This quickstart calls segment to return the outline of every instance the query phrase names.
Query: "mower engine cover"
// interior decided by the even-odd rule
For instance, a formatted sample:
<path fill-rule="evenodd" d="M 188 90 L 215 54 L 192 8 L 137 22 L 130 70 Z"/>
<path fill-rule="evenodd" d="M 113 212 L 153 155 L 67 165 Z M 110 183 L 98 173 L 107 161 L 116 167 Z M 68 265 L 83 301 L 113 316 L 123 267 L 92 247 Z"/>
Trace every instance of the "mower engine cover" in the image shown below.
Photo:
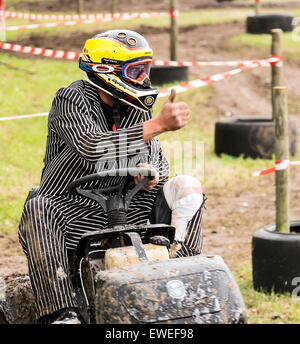
<path fill-rule="evenodd" d="M 197 255 L 199 256 L 179 258 L 169 260 L 149 262 L 142 264 L 123 267 L 100 272 L 95 276 L 96 288 L 95 304 L 96 314 L 96 324 L 168 323 L 189 324 L 193 323 L 202 324 L 231 323 L 245 323 L 247 319 L 245 304 L 235 280 L 221 257 L 216 256 Z"/>

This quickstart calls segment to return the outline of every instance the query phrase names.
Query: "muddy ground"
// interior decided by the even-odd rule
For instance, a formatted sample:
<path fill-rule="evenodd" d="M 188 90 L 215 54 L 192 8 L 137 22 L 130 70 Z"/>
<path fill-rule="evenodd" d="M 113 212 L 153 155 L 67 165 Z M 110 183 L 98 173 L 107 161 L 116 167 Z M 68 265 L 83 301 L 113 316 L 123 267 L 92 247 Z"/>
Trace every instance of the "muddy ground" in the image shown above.
<path fill-rule="evenodd" d="M 205 192 L 208 198 L 206 208 L 203 227 L 204 235 L 203 253 L 220 254 L 233 270 L 239 262 L 251 259 L 251 239 L 254 232 L 266 225 L 275 222 L 275 200 L 274 175 L 258 178 L 253 178 L 248 183 L 236 184 L 234 180 L 222 189 L 218 189 L 206 187 Z M 252 71 L 246 72 L 213 85 L 214 95 L 207 106 L 214 109 L 216 119 L 229 111 L 234 115 L 264 115 L 271 116 L 270 95 L 269 87 L 270 83 L 270 68 L 259 68 Z M 226 45 L 226 38 L 244 32 L 244 23 L 230 23 L 215 25 L 191 26 L 181 29 L 179 39 L 179 59 L 192 61 L 203 60 L 219 60 L 265 58 L 267 52 L 256 51 L 256 49 L 239 49 L 233 50 Z M 16 234 L 8 235 L 0 234 L 0 276 L 7 275 L 16 272 L 27 272 L 26 260 L 18 243 Z M 84 33 L 76 32 L 69 36 L 46 38 L 36 33 L 20 42 L 16 43 L 38 47 L 80 51 L 85 40 L 97 32 Z M 169 59 L 169 41 L 167 29 L 161 29 L 143 26 L 138 31 L 146 36 L 154 50 L 156 59 Z M 290 99 L 297 104 L 299 110 L 294 115 L 300 129 L 300 113 L 299 105 L 300 89 L 297 85 L 300 75 L 299 65 L 285 64 L 284 71 L 284 81 L 288 88 Z M 300 176 L 299 169 L 291 168 L 291 219 L 300 219 Z M 224 68 L 197 68 L 189 70 L 193 77 L 202 77 L 214 74 L 224 70 Z M 35 11 L 47 10 L 51 8 L 35 8 Z M 195 5 L 201 1 L 190 1 Z M 155 4 L 165 3 L 165 1 L 155 2 Z M 162 9 L 158 5 L 152 9 Z M 214 175 L 205 177 L 212 179 Z M 200 110 L 205 112 L 205 107 Z"/>

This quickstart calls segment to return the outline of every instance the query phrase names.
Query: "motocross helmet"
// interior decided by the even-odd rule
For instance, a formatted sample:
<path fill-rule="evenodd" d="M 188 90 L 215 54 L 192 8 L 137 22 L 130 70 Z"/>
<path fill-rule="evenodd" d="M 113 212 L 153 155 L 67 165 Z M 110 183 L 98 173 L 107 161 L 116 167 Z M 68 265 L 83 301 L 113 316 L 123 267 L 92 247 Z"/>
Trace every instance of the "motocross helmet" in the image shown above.
<path fill-rule="evenodd" d="M 155 88 L 151 88 L 151 83 L 149 77 L 153 52 L 145 38 L 136 32 L 128 30 L 110 30 L 97 35 L 92 38 L 87 40 L 83 49 L 82 56 L 79 61 L 79 68 L 84 71 L 84 78 L 89 82 L 98 88 L 111 95 L 113 98 L 123 102 L 140 110 L 149 111 L 155 102 L 158 94 L 159 90 Z"/>

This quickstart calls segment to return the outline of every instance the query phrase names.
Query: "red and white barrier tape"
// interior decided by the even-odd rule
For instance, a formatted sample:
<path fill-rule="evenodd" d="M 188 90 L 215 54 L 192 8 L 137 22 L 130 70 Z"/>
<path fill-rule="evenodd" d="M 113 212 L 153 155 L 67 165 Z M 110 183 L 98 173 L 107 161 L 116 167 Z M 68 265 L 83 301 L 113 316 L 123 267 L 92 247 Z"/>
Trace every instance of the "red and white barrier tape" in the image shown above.
<path fill-rule="evenodd" d="M 5 16 L 8 18 L 22 19 L 33 20 L 75 20 L 98 19 L 102 19 L 104 17 L 111 17 L 120 15 L 120 13 L 116 14 L 108 13 L 102 13 L 80 14 L 82 15 L 74 14 L 45 14 L 29 13 L 25 13 L 5 11 Z M 171 16 L 176 15 L 174 16 L 178 16 L 179 11 L 175 10 L 173 11 L 165 12 L 161 12 L 161 15 L 165 16 L 169 14 Z M 133 13 L 126 13 L 130 15 Z"/>
<path fill-rule="evenodd" d="M 176 9 L 172 9 L 174 10 L 170 10 L 169 13 L 170 17 L 174 19 L 176 19 L 179 15 L 179 11 Z"/>
<path fill-rule="evenodd" d="M 177 93 L 182 93 L 182 92 L 201 87 L 217 82 L 229 77 L 245 71 L 259 67 L 256 63 L 250 66 L 247 66 L 232 70 L 228 72 L 217 74 L 213 76 L 205 78 L 198 79 L 188 82 L 183 83 L 179 85 L 168 88 L 160 91 L 158 98 L 164 97 L 170 95 L 171 89 L 175 89 Z M 41 114 L 27 115 L 8 117 L 0 117 L 0 121 L 10 120 L 15 119 L 28 118 L 41 116 L 45 116 L 49 113 L 39 113 Z"/>
<path fill-rule="evenodd" d="M 152 65 L 159 66 L 231 66 L 244 67 L 251 66 L 254 64 L 261 67 L 266 67 L 271 65 L 282 66 L 282 57 L 273 55 L 271 58 L 263 60 L 227 61 L 214 61 L 192 62 L 174 61 L 152 60 Z M 9 50 L 17 52 L 27 53 L 31 54 L 57 58 L 67 59 L 74 60 L 78 60 L 82 53 L 77 52 L 65 51 L 40 48 L 25 46 L 9 43 L 0 42 L 0 49 Z"/>
<path fill-rule="evenodd" d="M 125 13 L 105 14 L 107 13 L 97 15 L 95 18 L 75 20 L 62 22 L 47 23 L 41 24 L 35 24 L 15 26 L 8 26 L 4 29 L 7 31 L 23 30 L 41 28 L 45 28 L 63 26 L 67 26 L 83 24 L 88 24 L 98 22 L 105 22 L 121 20 L 127 20 L 145 18 L 149 18 L 165 16 L 169 14 L 166 12 L 152 12 L 148 13 L 145 12 L 141 13 Z"/>
<path fill-rule="evenodd" d="M 283 170 L 287 168 L 292 165 L 300 165 L 300 161 L 281 160 L 279 160 L 275 162 L 275 166 L 272 167 L 258 172 L 254 172 L 253 175 L 254 176 L 260 176 L 265 175 L 276 172 L 276 171 Z"/>
<path fill-rule="evenodd" d="M 0 42 L 0 49 L 8 50 L 12 51 L 25 53 L 42 56 L 58 58 L 62 59 L 77 60 L 78 60 L 81 55 L 81 53 L 77 52 L 64 51 L 60 50 L 56 50 L 40 48 L 35 48 L 35 47 L 16 45 L 18 44 L 6 43 Z"/>
<path fill-rule="evenodd" d="M 5 11 L 5 16 L 8 18 L 20 19 L 35 20 L 67 20 L 96 19 L 101 18 L 104 14 L 105 13 L 85 14 L 80 14 L 82 15 L 74 14 L 45 14 L 29 13 L 25 13 L 15 12 Z"/>
<path fill-rule="evenodd" d="M 282 64 L 282 57 L 280 56 L 274 55 L 268 59 L 261 60 L 227 61 L 199 61 L 195 62 L 181 61 L 170 61 L 156 60 L 152 60 L 152 65 L 161 66 L 233 66 L 240 67 L 249 66 L 255 64 L 262 67 L 268 67 L 271 65 L 281 66 Z"/>
<path fill-rule="evenodd" d="M 189 90 L 205 86 L 223 80 L 227 78 L 245 71 L 259 67 L 259 65 L 257 64 L 251 64 L 253 65 L 245 66 L 226 72 L 217 74 L 210 77 L 197 79 L 192 81 L 183 83 L 179 85 L 168 88 L 160 91 L 158 98 L 166 96 L 170 95 L 171 89 L 175 89 L 177 93 L 180 93 Z"/>

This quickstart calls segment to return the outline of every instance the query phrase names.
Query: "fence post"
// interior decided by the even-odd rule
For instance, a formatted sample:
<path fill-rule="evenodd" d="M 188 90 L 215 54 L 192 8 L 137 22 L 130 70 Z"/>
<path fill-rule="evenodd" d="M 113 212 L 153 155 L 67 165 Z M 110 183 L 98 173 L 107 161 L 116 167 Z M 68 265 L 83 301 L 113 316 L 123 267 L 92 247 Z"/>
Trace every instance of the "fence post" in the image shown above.
<path fill-rule="evenodd" d="M 282 54 L 282 49 L 281 45 L 282 31 L 281 29 L 273 29 L 271 32 L 272 36 L 271 55 L 275 57 L 280 56 L 281 58 Z M 273 103 L 273 91 L 272 91 L 274 87 L 281 86 L 282 76 L 282 70 L 281 66 L 277 64 L 273 64 L 271 67 L 271 83 L 272 101 Z M 273 114 L 273 120 L 274 118 L 274 112 Z"/>
<path fill-rule="evenodd" d="M 258 16 L 259 16 L 260 12 L 260 0 L 255 0 L 255 15 Z"/>
<path fill-rule="evenodd" d="M 118 1 L 119 0 L 111 0 L 111 13 L 114 14 L 115 13 Z"/>
<path fill-rule="evenodd" d="M 77 0 L 77 12 L 79 15 L 83 13 L 83 0 Z"/>
<path fill-rule="evenodd" d="M 177 20 L 177 16 L 175 11 L 177 10 L 177 1 L 175 0 L 170 0 L 170 18 L 171 16 L 170 23 L 171 21 L 170 28 L 170 60 L 175 61 L 177 61 L 177 41 L 178 31 Z"/>
<path fill-rule="evenodd" d="M 276 161 L 281 160 L 289 160 L 288 119 L 287 98 L 286 87 L 273 87 L 273 107 L 275 130 L 275 153 Z M 289 167 L 282 170 L 276 170 L 275 176 L 276 186 L 276 230 L 279 232 L 289 233 L 290 229 L 289 218 Z"/>

